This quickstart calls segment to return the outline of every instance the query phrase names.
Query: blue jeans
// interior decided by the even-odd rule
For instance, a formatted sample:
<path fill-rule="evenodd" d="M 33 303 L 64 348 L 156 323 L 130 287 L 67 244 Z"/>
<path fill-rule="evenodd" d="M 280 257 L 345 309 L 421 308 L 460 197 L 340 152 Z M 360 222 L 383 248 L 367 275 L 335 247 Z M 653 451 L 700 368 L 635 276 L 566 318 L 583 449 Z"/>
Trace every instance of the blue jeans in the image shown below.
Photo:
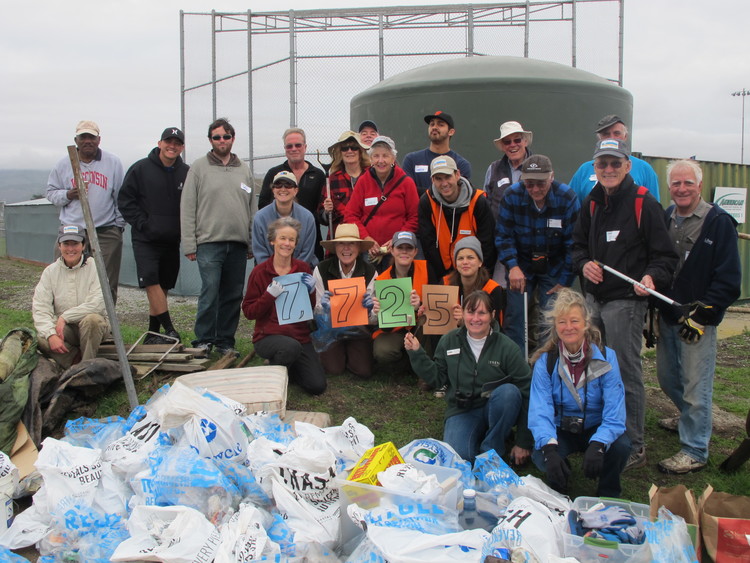
<path fill-rule="evenodd" d="M 196 257 L 202 284 L 198 301 L 194 332 L 196 336 L 193 346 L 203 343 L 208 343 L 218 347 L 234 347 L 235 335 L 239 321 L 240 307 L 242 299 L 248 249 L 245 244 L 236 242 L 213 242 L 198 245 Z"/>
<path fill-rule="evenodd" d="M 606 345 L 615 351 L 619 365 L 625 392 L 626 418 L 626 429 L 634 452 L 639 451 L 644 445 L 645 407 L 645 389 L 642 370 L 641 354 L 644 320 L 648 302 L 644 299 L 625 299 L 606 302 L 597 302 L 591 295 L 587 293 L 586 302 L 594 324 L 600 328 Z"/>
<path fill-rule="evenodd" d="M 504 319 L 504 333 L 518 345 L 522 352 L 524 351 L 524 294 L 518 291 L 508 290 L 506 294 L 506 307 Z M 534 290 L 538 292 L 538 305 L 534 317 L 529 316 L 529 337 L 540 327 L 541 314 L 553 296 L 546 293 L 556 285 L 557 281 L 545 275 L 536 275 L 526 281 L 526 293 L 528 294 L 529 310 L 533 301 Z"/>
<path fill-rule="evenodd" d="M 503 384 L 493 390 L 489 398 L 484 406 L 454 415 L 446 419 L 444 426 L 444 441 L 453 447 L 462 458 L 473 463 L 475 456 L 493 449 L 502 457 L 505 452 L 505 442 L 516 423 L 521 407 L 521 394 L 518 388 L 512 384 Z"/>
<path fill-rule="evenodd" d="M 698 342 L 691 344 L 683 342 L 679 336 L 680 325 L 670 325 L 660 318 L 659 323 L 660 336 L 657 348 L 657 374 L 660 386 L 680 411 L 680 417 L 678 428 L 682 450 L 699 461 L 706 462 L 708 458 L 709 442 L 712 432 L 712 395 L 715 366 L 717 330 L 715 326 L 706 326 L 704 334 Z"/>
<path fill-rule="evenodd" d="M 619 498 L 621 494 L 621 487 L 620 476 L 627 462 L 631 449 L 630 442 L 626 434 L 623 434 L 606 449 L 602 470 L 599 476 L 597 491 L 595 496 Z M 574 434 L 557 429 L 558 453 L 564 460 L 571 454 L 577 452 L 583 452 L 588 448 L 589 442 L 598 427 L 591 427 L 581 434 Z M 540 471 L 546 471 L 542 450 L 534 450 L 532 454 L 532 460 Z"/>

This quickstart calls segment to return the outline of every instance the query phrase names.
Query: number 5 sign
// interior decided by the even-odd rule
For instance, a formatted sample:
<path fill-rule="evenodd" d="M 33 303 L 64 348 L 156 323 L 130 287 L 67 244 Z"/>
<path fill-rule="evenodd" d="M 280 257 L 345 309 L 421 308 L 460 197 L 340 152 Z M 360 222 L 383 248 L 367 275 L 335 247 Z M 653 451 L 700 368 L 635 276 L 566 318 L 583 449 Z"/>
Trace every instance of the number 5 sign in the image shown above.
<path fill-rule="evenodd" d="M 309 320 L 313 318 L 312 308 L 307 287 L 302 281 L 302 273 L 293 273 L 273 278 L 283 286 L 284 290 L 275 300 L 276 310 L 279 325 L 285 325 Z"/>
<path fill-rule="evenodd" d="M 377 296 L 380 301 L 380 311 L 378 315 L 379 325 L 380 328 L 393 328 L 413 325 L 414 311 L 410 303 L 410 296 L 412 288 L 412 282 L 411 278 L 400 278 L 389 280 L 375 280 L 375 289 Z"/>
<path fill-rule="evenodd" d="M 457 327 L 457 324 L 453 316 L 453 307 L 458 301 L 458 286 L 424 285 L 422 289 L 425 309 L 426 321 L 423 327 L 424 334 L 435 334 L 439 335 L 444 334 Z"/>

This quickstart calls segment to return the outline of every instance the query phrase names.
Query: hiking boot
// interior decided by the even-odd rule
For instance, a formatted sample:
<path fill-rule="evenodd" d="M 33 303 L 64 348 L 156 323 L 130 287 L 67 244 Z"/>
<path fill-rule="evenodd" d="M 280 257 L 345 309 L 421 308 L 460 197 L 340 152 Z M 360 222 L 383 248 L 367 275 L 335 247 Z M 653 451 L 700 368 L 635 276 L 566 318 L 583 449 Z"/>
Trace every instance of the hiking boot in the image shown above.
<path fill-rule="evenodd" d="M 640 450 L 631 452 L 631 453 L 623 470 L 623 472 L 633 469 L 645 466 L 647 462 L 647 459 L 644 446 Z"/>
<path fill-rule="evenodd" d="M 143 339 L 143 344 L 148 345 L 154 345 L 171 344 L 174 342 L 166 339 L 159 335 L 150 333 Z"/>
<path fill-rule="evenodd" d="M 213 347 L 211 343 L 203 342 L 199 342 L 192 347 L 199 351 L 199 355 L 208 356 L 211 352 Z"/>
<path fill-rule="evenodd" d="M 684 474 L 701 470 L 706 466 L 706 463 L 698 460 L 683 451 L 681 451 L 671 457 L 663 460 L 658 463 L 658 468 L 661 472 L 669 474 Z"/>
<path fill-rule="evenodd" d="M 239 357 L 240 353 L 231 346 L 227 347 L 221 347 L 217 346 L 215 349 L 216 353 L 221 357 L 228 355 L 228 354 L 235 358 Z"/>
<path fill-rule="evenodd" d="M 175 330 L 173 329 L 168 331 L 167 331 L 164 336 L 168 339 L 176 339 L 179 344 L 181 341 L 181 337 L 179 333 Z M 172 340 L 167 341 L 171 344 L 175 343 Z"/>
<path fill-rule="evenodd" d="M 658 425 L 662 428 L 674 432 L 678 432 L 678 424 L 681 416 L 676 416 L 674 417 L 666 418 L 658 420 Z"/>
<path fill-rule="evenodd" d="M 443 385 L 443 386 L 436 390 L 435 389 L 434 396 L 437 398 L 444 398 L 447 390 L 447 385 Z"/>

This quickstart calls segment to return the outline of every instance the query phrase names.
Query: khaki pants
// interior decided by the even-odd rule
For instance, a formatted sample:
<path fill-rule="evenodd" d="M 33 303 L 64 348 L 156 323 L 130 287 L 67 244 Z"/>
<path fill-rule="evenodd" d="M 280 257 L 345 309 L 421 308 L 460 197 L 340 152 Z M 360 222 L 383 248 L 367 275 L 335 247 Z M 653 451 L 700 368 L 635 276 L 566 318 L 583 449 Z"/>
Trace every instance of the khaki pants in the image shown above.
<path fill-rule="evenodd" d="M 44 355 L 50 357 L 63 368 L 67 369 L 76 362 L 76 358 L 80 355 L 78 361 L 96 358 L 100 344 L 109 331 L 109 325 L 106 319 L 101 315 L 94 313 L 85 316 L 78 324 L 66 324 L 63 335 L 63 339 L 68 352 L 63 354 L 54 353 L 50 349 L 47 338 L 39 338 L 38 347 Z"/>

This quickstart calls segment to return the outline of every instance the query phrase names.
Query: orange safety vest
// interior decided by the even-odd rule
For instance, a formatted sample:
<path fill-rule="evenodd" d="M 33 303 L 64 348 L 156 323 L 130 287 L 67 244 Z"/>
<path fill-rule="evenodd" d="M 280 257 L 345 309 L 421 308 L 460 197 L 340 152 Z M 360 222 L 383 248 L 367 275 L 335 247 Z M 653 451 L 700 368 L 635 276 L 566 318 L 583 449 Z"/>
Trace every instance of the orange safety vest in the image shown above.
<path fill-rule="evenodd" d="M 426 260 L 414 260 L 413 263 L 412 288 L 416 291 L 422 300 L 422 287 L 428 283 L 428 270 Z M 394 265 L 392 265 L 375 278 L 378 280 L 384 280 L 395 279 L 392 275 Z M 373 332 L 373 339 L 385 332 L 381 329 L 378 329 Z M 396 327 L 389 330 L 392 332 L 405 330 L 406 327 Z"/>
<path fill-rule="evenodd" d="M 432 209 L 432 222 L 435 228 L 436 234 L 436 243 L 439 250 L 445 270 L 450 270 L 452 267 L 452 257 L 455 244 L 460 240 L 468 236 L 476 236 L 476 222 L 474 212 L 477 199 L 486 193 L 482 190 L 476 189 L 474 194 L 471 199 L 467 210 L 461 215 L 458 227 L 458 233 L 454 241 L 446 219 L 442 212 L 442 207 L 439 203 L 435 201 L 430 191 L 427 192 Z"/>
<path fill-rule="evenodd" d="M 482 288 L 482 290 L 489 295 L 498 287 L 501 287 L 498 283 L 492 279 L 489 279 Z M 504 318 L 504 310 L 497 311 L 499 325 L 502 329 Z M 451 285 L 450 282 L 451 273 L 443 277 L 443 285 Z"/>

